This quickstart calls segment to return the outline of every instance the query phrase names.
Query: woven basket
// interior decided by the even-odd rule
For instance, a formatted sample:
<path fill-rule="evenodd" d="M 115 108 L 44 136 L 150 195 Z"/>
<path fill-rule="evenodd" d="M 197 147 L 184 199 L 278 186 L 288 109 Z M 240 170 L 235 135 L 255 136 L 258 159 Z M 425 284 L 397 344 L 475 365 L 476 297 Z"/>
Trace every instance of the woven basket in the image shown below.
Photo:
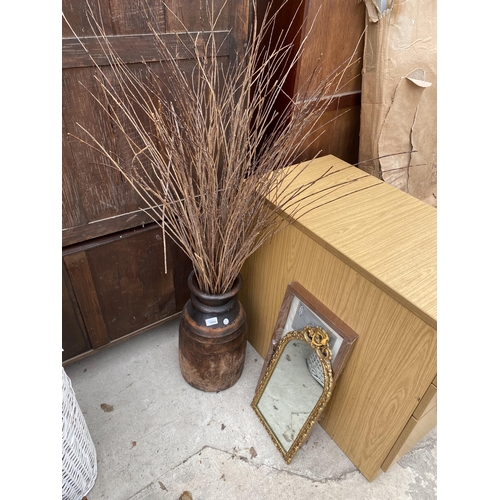
<path fill-rule="evenodd" d="M 62 500 L 81 500 L 92 488 L 96 480 L 97 472 L 96 450 L 90 435 L 83 415 L 77 401 L 69 378 L 62 368 Z"/>
<path fill-rule="evenodd" d="M 323 368 L 321 362 L 320 362 L 316 353 L 313 353 L 307 357 L 306 360 L 309 371 L 314 379 L 324 388 L 324 377 Z"/>

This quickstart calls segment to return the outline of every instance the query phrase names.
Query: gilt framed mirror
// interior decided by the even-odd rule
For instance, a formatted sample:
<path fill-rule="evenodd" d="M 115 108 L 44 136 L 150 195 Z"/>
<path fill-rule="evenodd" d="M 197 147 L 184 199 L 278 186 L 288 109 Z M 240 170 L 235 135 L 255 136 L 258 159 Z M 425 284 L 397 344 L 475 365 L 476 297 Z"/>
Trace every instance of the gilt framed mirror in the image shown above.
<path fill-rule="evenodd" d="M 279 342 L 288 332 L 301 329 L 307 326 L 319 327 L 328 333 L 331 352 L 331 363 L 333 382 L 334 386 L 342 372 L 351 353 L 354 345 L 359 335 L 338 317 L 334 312 L 329 309 L 298 282 L 292 282 L 287 287 L 278 316 L 259 379 L 260 384 L 265 374 L 271 358 L 276 349 Z"/>
<path fill-rule="evenodd" d="M 264 375 L 258 386 L 251 405 L 287 464 L 291 461 L 317 421 L 330 398 L 332 394 L 333 382 L 331 363 L 332 352 L 329 345 L 329 335 L 322 328 L 307 326 L 302 329 L 289 332 L 281 338 L 271 358 Z"/>

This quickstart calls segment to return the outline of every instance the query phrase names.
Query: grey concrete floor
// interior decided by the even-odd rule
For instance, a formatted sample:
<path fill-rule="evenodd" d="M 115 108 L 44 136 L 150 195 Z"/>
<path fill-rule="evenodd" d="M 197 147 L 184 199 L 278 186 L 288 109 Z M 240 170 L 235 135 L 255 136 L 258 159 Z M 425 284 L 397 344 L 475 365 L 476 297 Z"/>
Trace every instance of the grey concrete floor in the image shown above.
<path fill-rule="evenodd" d="M 98 460 L 98 476 L 94 486 L 87 496 L 88 500 L 177 500 L 185 490 L 191 493 L 193 500 L 260 499 L 291 499 L 394 500 L 398 499 L 429 500 L 436 498 L 437 452 L 436 429 L 430 433 L 386 473 L 382 473 L 369 483 L 323 429 L 317 424 L 289 466 L 284 460 L 250 406 L 263 362 L 259 354 L 248 343 L 245 366 L 241 379 L 231 388 L 219 393 L 205 393 L 188 386 L 178 368 L 178 319 L 169 323 L 97 353 L 91 357 L 69 365 L 66 369 L 96 448 Z"/>

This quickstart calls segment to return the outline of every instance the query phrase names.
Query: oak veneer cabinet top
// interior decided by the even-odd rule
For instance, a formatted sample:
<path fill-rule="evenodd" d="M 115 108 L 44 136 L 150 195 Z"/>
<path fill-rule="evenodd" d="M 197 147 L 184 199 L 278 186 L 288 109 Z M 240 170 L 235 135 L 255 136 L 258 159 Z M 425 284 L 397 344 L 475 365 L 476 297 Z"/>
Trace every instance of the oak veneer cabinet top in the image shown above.
<path fill-rule="evenodd" d="M 437 387 L 436 239 L 436 209 L 331 155 L 313 161 L 287 189 L 293 189 L 318 177 L 327 170 L 332 173 L 310 188 L 317 195 L 314 203 L 316 207 L 282 230 L 248 259 L 242 271 L 244 282 L 241 299 L 247 313 L 250 342 L 263 357 L 266 353 L 286 287 L 290 282 L 297 281 L 359 334 L 359 338 L 320 423 L 369 481 L 408 445 L 407 436 L 420 434 L 410 432 L 408 425 L 418 426 L 419 406 L 433 382 Z M 425 423 L 428 431 L 436 423 L 427 413 Z"/>
<path fill-rule="evenodd" d="M 319 205 L 294 224 L 320 244 L 339 257 L 406 306 L 435 328 L 437 324 L 436 273 L 436 210 L 423 204 L 418 200 L 400 191 L 329 154 L 312 162 L 289 188 L 287 192 L 316 178 L 329 169 L 336 173 L 326 178 L 309 191 L 319 192 L 328 186 L 340 185 L 338 189 L 333 190 L 323 198 L 318 198 L 314 205 Z"/>

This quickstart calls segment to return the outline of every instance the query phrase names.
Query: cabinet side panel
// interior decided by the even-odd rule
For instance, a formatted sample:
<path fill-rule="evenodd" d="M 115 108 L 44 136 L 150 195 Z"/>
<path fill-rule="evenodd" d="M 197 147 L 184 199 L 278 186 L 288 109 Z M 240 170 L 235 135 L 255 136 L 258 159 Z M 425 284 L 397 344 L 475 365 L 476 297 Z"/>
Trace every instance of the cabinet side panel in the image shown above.
<path fill-rule="evenodd" d="M 373 479 L 436 373 L 436 332 L 398 302 L 293 226 L 289 226 L 260 248 L 245 264 L 243 275 L 245 284 L 242 296 L 242 301 L 248 316 L 249 340 L 261 355 L 265 356 L 287 284 L 296 280 L 336 314 L 359 335 L 351 356 L 337 384 L 321 424 L 338 445 L 369 480 Z"/>
<path fill-rule="evenodd" d="M 437 407 L 435 406 L 420 419 L 418 420 L 412 416 L 407 424 L 381 467 L 382 471 L 386 472 L 391 466 L 398 462 L 401 457 L 409 451 L 429 432 L 437 425 Z"/>

